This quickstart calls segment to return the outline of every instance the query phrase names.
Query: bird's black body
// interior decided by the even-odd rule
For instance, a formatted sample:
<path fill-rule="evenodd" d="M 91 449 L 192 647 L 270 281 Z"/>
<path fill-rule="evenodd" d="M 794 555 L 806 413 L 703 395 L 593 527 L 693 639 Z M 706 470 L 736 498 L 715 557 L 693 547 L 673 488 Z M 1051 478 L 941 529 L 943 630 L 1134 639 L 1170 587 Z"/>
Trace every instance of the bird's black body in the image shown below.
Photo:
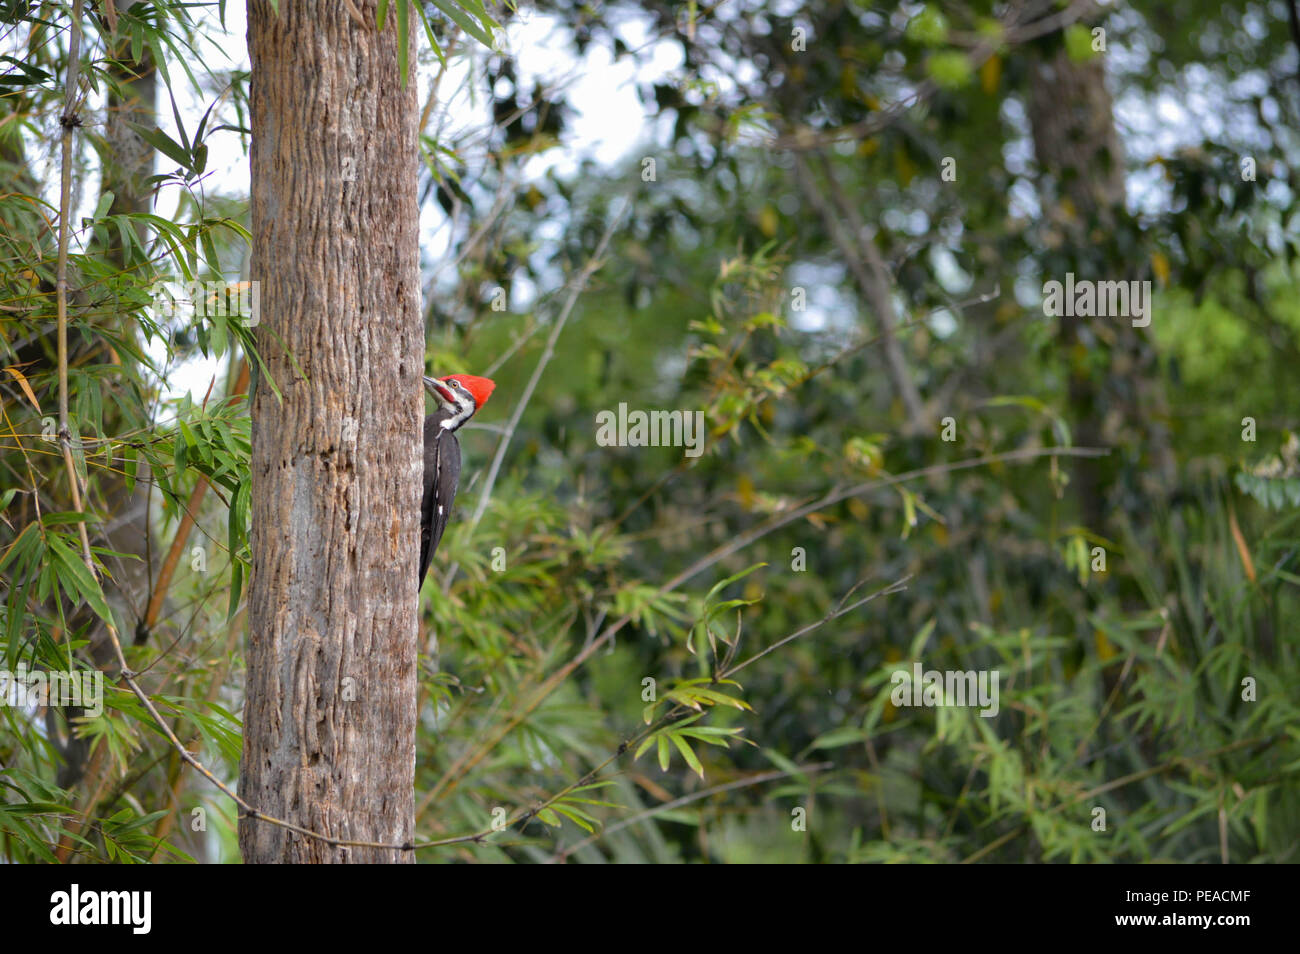
<path fill-rule="evenodd" d="M 452 417 L 452 411 L 442 406 L 433 414 L 426 417 L 424 424 L 424 471 L 421 513 L 421 546 L 417 588 L 423 584 L 428 568 L 446 527 L 457 490 L 461 465 L 461 452 L 455 432 L 442 426 Z"/>
<path fill-rule="evenodd" d="M 438 547 L 448 522 L 457 490 L 461 466 L 461 453 L 456 433 L 488 399 L 495 385 L 491 379 L 465 374 L 457 374 L 441 378 L 424 377 L 424 387 L 437 403 L 437 410 L 425 419 L 423 439 L 424 455 L 421 514 L 421 541 L 417 588 L 422 585 L 435 552 Z"/>

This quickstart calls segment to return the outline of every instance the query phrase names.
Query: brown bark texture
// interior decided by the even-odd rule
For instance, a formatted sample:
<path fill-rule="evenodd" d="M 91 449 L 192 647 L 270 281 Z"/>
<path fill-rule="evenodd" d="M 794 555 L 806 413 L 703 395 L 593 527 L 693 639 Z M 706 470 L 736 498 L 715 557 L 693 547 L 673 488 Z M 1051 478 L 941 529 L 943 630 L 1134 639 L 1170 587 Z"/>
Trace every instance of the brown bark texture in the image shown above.
<path fill-rule="evenodd" d="M 280 0 L 278 15 L 268 0 L 249 0 L 249 38 L 252 66 L 252 279 L 261 282 L 258 346 L 283 400 L 262 375 L 252 398 L 251 575 L 241 795 L 261 811 L 336 839 L 406 845 L 413 839 L 417 629 L 416 625 L 422 351 L 418 277 L 416 100 L 413 82 L 402 85 L 398 70 L 396 18 L 390 12 L 382 33 L 375 28 L 375 2 L 358 3 L 368 24 L 360 26 L 336 0 Z M 256 819 L 240 819 L 240 848 L 247 863 L 407 862 L 411 851 L 339 846 Z"/>

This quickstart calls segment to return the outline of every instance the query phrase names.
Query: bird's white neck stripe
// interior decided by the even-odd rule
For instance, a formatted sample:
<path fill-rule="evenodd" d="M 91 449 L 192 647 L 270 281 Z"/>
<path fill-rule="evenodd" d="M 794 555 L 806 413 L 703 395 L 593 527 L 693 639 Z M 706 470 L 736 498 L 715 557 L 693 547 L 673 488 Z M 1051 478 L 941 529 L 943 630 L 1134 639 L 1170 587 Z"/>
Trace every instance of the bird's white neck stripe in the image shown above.
<path fill-rule="evenodd" d="M 459 404 L 454 414 L 441 423 L 441 427 L 445 430 L 453 430 L 457 429 L 462 425 L 472 416 L 475 411 L 475 405 L 471 402 L 467 401 Z"/>

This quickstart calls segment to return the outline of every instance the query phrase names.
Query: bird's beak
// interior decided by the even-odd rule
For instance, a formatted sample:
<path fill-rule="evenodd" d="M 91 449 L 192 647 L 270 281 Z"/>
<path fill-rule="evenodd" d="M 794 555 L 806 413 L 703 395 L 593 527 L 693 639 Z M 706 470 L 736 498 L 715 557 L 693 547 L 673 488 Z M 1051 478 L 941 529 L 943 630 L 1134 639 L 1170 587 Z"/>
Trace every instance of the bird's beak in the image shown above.
<path fill-rule="evenodd" d="M 455 404 L 455 399 L 452 393 L 442 381 L 436 378 L 424 375 L 423 380 L 425 388 L 440 404 Z"/>

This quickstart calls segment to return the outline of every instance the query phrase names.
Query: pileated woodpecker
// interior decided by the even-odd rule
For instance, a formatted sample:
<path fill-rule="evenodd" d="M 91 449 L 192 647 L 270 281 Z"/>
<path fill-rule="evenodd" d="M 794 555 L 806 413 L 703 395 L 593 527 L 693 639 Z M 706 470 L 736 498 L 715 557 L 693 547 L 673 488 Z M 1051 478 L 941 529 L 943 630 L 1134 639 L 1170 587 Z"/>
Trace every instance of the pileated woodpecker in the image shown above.
<path fill-rule="evenodd" d="M 461 453 L 455 432 L 471 418 L 487 401 L 496 385 L 491 379 L 471 375 L 457 374 L 442 378 L 424 377 L 424 385 L 439 407 L 424 420 L 424 464 L 421 515 L 421 546 L 417 589 L 423 583 L 434 552 L 438 546 L 448 521 L 457 490 L 461 463 Z"/>

